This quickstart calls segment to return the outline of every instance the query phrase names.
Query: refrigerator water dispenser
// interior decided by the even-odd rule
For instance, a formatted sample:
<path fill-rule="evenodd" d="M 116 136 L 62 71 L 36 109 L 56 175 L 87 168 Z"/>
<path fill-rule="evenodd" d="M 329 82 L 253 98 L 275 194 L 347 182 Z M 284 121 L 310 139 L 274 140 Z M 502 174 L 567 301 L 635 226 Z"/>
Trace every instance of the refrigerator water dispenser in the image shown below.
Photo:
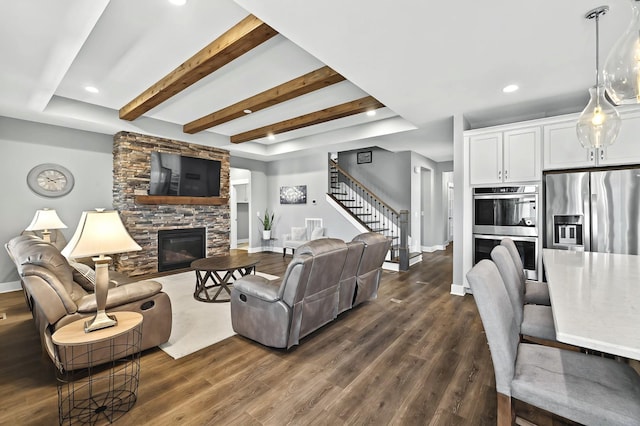
<path fill-rule="evenodd" d="M 576 249 L 584 248 L 583 217 L 582 215 L 553 215 L 553 223 L 554 237 L 553 239 L 554 245 L 564 247 Z"/>

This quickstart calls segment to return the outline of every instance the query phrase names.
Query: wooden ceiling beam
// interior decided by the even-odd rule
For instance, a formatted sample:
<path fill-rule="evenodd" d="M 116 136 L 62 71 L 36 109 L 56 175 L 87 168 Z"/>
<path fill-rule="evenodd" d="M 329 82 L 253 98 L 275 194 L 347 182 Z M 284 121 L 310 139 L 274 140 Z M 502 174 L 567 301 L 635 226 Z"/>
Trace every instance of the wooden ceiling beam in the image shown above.
<path fill-rule="evenodd" d="M 275 30 L 254 16 L 249 15 L 212 42 L 120 109 L 119 114 L 120 118 L 131 121 L 208 75 L 247 52 L 278 34 Z"/>
<path fill-rule="evenodd" d="M 182 130 L 186 133 L 193 134 L 224 123 L 241 117 L 246 115 L 245 110 L 249 110 L 255 112 L 323 88 L 345 80 L 344 77 L 329 67 L 326 66 L 301 76 L 217 111 L 200 118 L 184 125 Z"/>
<path fill-rule="evenodd" d="M 384 105 L 370 95 L 363 98 L 331 107 L 287 120 L 231 136 L 229 140 L 233 143 L 240 143 L 250 141 L 271 135 L 282 133 L 325 122 L 376 109 L 384 107 Z"/>

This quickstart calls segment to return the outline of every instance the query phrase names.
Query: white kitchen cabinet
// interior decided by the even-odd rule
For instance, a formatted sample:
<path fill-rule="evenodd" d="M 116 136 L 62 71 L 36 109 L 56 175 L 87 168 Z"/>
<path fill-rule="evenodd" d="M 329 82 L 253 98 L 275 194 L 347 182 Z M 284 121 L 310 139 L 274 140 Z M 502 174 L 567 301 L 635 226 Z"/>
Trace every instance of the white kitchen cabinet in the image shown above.
<path fill-rule="evenodd" d="M 576 129 L 576 120 L 573 120 L 544 126 L 543 161 L 543 166 L 545 170 L 585 167 L 591 167 L 595 165 L 595 155 L 593 151 L 583 148 L 578 139 Z"/>
<path fill-rule="evenodd" d="M 503 154 L 502 145 L 503 137 L 502 132 L 497 132 L 480 135 L 470 136 L 469 142 L 470 180 L 471 185 L 480 184 L 489 184 L 502 183 L 502 172 Z"/>
<path fill-rule="evenodd" d="M 576 131 L 576 122 L 577 118 L 554 124 L 544 125 L 543 166 L 544 170 L 594 167 L 599 166 L 620 165 L 640 163 L 640 112 L 636 111 L 628 113 L 621 114 L 622 124 L 620 132 L 613 145 L 599 149 L 589 149 L 583 148 L 578 139 Z"/>
<path fill-rule="evenodd" d="M 610 146 L 606 147 L 597 154 L 597 164 L 603 166 L 613 165 L 634 164 L 640 163 L 640 112 L 637 112 L 621 114 L 622 124 L 619 134 L 615 142 Z"/>
<path fill-rule="evenodd" d="M 504 132 L 503 153 L 504 163 L 503 182 L 519 182 L 536 181 L 541 179 L 541 131 L 539 126 L 508 131 Z"/>
<path fill-rule="evenodd" d="M 470 183 L 476 185 L 498 184 L 533 181 L 540 180 L 541 176 L 540 151 L 541 135 L 540 126 L 481 134 L 470 136 L 469 143 Z"/>

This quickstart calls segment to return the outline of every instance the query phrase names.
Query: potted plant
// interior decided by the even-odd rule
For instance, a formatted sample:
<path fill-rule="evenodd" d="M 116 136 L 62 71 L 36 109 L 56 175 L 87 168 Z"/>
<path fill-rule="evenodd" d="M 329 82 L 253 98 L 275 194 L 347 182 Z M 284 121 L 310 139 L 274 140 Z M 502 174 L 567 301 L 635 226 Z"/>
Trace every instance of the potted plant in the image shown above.
<path fill-rule="evenodd" d="M 269 213 L 268 209 L 266 209 L 263 218 L 260 218 L 260 216 L 258 216 L 258 220 L 259 220 L 263 228 L 263 239 L 268 241 L 271 237 L 271 231 L 273 224 L 274 217 L 274 213 Z"/>

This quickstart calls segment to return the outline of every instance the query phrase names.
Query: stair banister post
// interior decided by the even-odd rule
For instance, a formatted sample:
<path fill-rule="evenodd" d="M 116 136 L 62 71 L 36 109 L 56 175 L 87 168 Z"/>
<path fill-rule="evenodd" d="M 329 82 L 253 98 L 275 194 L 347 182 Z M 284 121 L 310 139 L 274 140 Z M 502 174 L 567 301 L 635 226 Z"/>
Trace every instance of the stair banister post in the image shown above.
<path fill-rule="evenodd" d="M 408 238 L 409 216 L 409 210 L 401 210 L 399 213 L 400 237 L 399 248 L 399 271 L 409 271 L 409 255 Z"/>

